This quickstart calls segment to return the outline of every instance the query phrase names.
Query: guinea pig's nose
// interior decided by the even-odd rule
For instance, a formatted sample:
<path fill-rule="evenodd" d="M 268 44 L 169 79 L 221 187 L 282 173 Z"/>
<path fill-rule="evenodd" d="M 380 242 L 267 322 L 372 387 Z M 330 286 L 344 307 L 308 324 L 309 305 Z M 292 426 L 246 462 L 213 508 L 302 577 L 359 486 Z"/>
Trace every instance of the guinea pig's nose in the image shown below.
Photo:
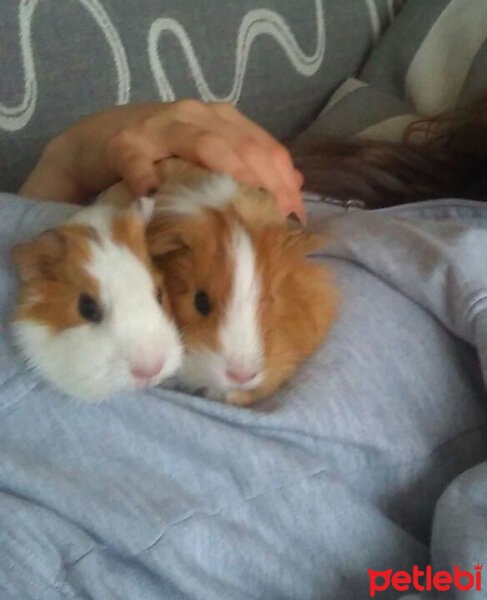
<path fill-rule="evenodd" d="M 162 359 L 158 359 L 157 361 L 145 363 L 136 363 L 131 365 L 130 369 L 132 374 L 136 379 L 145 380 L 150 379 L 160 374 L 164 364 Z"/>
<path fill-rule="evenodd" d="M 226 370 L 226 375 L 228 379 L 234 383 L 240 384 L 244 384 L 249 382 L 257 376 L 257 372 L 248 370 L 240 369 L 230 368 Z"/>

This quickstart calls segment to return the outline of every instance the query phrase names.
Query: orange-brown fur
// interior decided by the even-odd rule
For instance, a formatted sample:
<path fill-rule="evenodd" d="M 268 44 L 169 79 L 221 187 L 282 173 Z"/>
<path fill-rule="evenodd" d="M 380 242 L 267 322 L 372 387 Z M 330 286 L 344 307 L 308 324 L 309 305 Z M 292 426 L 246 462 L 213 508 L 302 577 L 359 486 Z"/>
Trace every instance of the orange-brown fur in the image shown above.
<path fill-rule="evenodd" d="M 230 291 L 232 266 L 225 249 L 230 239 L 229 225 L 225 217 L 214 210 L 203 216 L 186 222 L 171 223 L 171 219 L 156 219 L 148 228 L 147 232 L 149 248 L 154 256 L 155 264 L 163 274 L 174 315 L 184 343 L 188 347 L 194 347 L 201 344 L 214 350 L 218 349 L 217 332 Z M 194 307 L 194 295 L 198 289 L 205 290 L 211 299 L 214 310 L 206 317 L 201 317 Z M 218 277 L 213 276 L 218 272 Z"/>
<path fill-rule="evenodd" d="M 150 268 L 152 264 L 147 247 L 144 228 L 139 221 L 135 219 L 128 213 L 124 211 L 113 219 L 111 230 L 111 235 L 114 242 L 128 247 L 137 258 L 146 266 Z"/>
<path fill-rule="evenodd" d="M 86 292 L 96 299 L 99 294 L 99 283 L 84 270 L 91 257 L 89 240 L 93 238 L 93 232 L 90 227 L 76 224 L 68 224 L 44 233 L 33 241 L 19 245 L 13 251 L 21 282 L 20 299 L 14 319 L 26 319 L 41 322 L 56 332 L 81 324 L 84 320 L 77 311 L 79 293 Z"/>
<path fill-rule="evenodd" d="M 266 363 L 264 380 L 260 386 L 248 392 L 233 392 L 227 400 L 237 404 L 246 404 L 275 392 L 293 373 L 302 361 L 318 348 L 324 339 L 337 314 L 337 292 L 330 279 L 330 273 L 321 265 L 313 263 L 306 258 L 306 254 L 321 245 L 323 240 L 304 232 L 291 233 L 285 228 L 273 226 L 252 232 L 256 251 L 258 268 L 264 281 L 268 284 L 261 298 L 260 311 L 260 321 L 264 337 Z"/>
<path fill-rule="evenodd" d="M 170 301 L 165 291 L 164 278 L 162 271 L 156 268 L 149 253 L 146 240 L 145 229 L 142 225 L 139 220 L 134 219 L 130 214 L 123 212 L 114 219 L 112 225 L 112 237 L 114 242 L 127 246 L 132 252 L 146 267 L 154 279 L 155 287 L 159 292 L 161 300 L 161 305 L 167 314 L 171 314 Z"/>

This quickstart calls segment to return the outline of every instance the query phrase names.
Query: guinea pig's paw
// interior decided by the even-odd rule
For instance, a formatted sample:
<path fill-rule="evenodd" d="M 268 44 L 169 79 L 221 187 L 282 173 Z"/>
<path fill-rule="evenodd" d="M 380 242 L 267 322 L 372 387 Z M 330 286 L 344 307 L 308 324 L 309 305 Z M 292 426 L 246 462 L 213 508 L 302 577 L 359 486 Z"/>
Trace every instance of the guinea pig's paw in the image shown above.
<path fill-rule="evenodd" d="M 252 392 L 236 390 L 236 391 L 227 392 L 224 397 L 224 401 L 228 404 L 239 406 L 246 406 L 250 405 L 254 403 L 259 399 Z"/>

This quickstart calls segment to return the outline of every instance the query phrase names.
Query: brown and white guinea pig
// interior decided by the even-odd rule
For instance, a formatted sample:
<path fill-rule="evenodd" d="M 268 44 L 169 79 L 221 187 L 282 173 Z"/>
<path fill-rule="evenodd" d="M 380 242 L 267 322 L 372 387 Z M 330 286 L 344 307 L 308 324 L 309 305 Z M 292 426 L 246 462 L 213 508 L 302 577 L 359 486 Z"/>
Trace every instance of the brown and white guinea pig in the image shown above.
<path fill-rule="evenodd" d="M 309 260 L 306 255 L 324 245 L 324 239 L 305 230 L 294 228 L 279 212 L 273 197 L 262 191 L 237 184 L 227 176 L 212 174 L 172 158 L 157 165 L 162 184 L 156 196 L 156 209 L 147 231 L 149 250 L 164 277 L 171 304 L 185 349 L 180 378 L 184 387 L 233 404 L 246 405 L 274 393 L 293 373 L 300 363 L 323 342 L 337 312 L 337 293 L 326 268 Z M 104 201 L 122 203 L 130 201 L 128 191 L 122 185 L 109 191 Z"/>
<path fill-rule="evenodd" d="M 145 235 L 146 223 L 152 213 L 153 201 L 140 199 L 124 210 L 107 205 L 97 205 L 80 210 L 68 221 L 15 248 L 13 254 L 20 279 L 19 301 L 12 323 L 14 339 L 30 365 L 55 387 L 69 395 L 88 400 L 99 400 L 119 392 L 155 385 L 173 374 L 181 365 L 182 347 L 179 334 L 172 318 L 169 303 L 163 292 L 163 276 L 153 265 L 147 250 Z"/>

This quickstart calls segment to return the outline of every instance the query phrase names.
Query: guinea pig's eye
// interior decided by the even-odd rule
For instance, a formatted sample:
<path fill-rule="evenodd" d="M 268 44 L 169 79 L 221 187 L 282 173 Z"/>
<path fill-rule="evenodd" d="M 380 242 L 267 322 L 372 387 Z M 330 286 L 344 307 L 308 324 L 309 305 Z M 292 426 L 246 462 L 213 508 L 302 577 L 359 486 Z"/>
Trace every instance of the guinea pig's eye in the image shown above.
<path fill-rule="evenodd" d="M 196 309 L 201 315 L 206 316 L 211 312 L 211 303 L 209 298 L 207 294 L 202 290 L 198 290 L 195 295 L 194 300 L 194 304 Z"/>
<path fill-rule="evenodd" d="M 162 304 L 163 299 L 163 295 L 161 287 L 157 287 L 156 292 L 156 298 L 159 304 Z"/>
<path fill-rule="evenodd" d="M 103 318 L 103 313 L 101 308 L 98 303 L 93 297 L 88 294 L 84 293 L 79 295 L 78 305 L 78 309 L 79 313 L 82 317 L 88 321 L 95 323 L 100 323 Z"/>

